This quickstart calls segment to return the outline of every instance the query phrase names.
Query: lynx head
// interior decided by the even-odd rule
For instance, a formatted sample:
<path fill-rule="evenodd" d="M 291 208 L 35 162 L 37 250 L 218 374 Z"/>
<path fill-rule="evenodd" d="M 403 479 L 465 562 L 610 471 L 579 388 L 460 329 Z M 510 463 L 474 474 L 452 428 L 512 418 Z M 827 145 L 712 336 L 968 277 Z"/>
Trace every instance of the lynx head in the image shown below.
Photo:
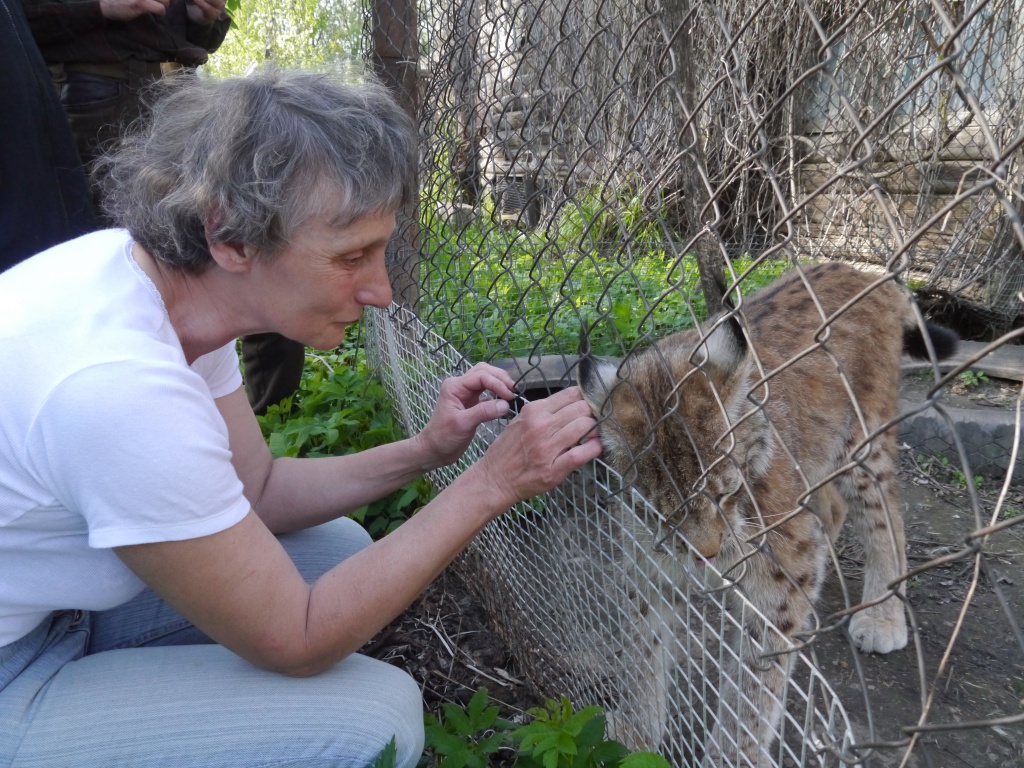
<path fill-rule="evenodd" d="M 750 484 L 767 473 L 775 444 L 762 411 L 748 397 L 755 367 L 742 328 L 732 315 L 709 321 L 701 330 L 680 332 L 626 358 L 620 366 L 591 357 L 585 349 L 579 363 L 578 382 L 599 423 L 606 461 L 649 500 L 672 527 L 681 532 L 699 553 L 707 558 L 715 557 L 742 525 L 742 512 L 736 508 L 748 497 L 743 478 Z M 763 390 L 756 390 L 752 399 L 761 400 Z"/>

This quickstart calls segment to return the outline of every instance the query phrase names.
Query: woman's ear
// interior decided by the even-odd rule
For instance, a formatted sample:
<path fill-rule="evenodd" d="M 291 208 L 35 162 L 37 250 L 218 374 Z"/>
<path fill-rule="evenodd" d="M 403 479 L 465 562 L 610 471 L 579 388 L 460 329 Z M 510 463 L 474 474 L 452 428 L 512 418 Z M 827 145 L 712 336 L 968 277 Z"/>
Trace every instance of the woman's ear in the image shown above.
<path fill-rule="evenodd" d="M 210 252 L 213 259 L 221 268 L 233 273 L 244 273 L 250 271 L 253 260 L 253 256 L 249 247 L 240 243 L 226 242 L 208 242 Z"/>
<path fill-rule="evenodd" d="M 214 232 L 218 228 L 220 219 L 219 211 L 214 211 L 207 219 L 204 225 L 204 232 L 209 250 L 215 262 L 221 267 L 229 272 L 238 273 L 248 272 L 251 268 L 252 260 L 252 250 L 240 243 L 232 242 L 223 242 L 214 236 Z"/>

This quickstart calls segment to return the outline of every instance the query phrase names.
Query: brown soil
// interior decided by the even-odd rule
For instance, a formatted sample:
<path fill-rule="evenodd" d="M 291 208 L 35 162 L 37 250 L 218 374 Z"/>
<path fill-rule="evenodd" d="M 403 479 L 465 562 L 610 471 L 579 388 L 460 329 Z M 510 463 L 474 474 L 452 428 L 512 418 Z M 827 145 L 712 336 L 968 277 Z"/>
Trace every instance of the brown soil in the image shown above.
<path fill-rule="evenodd" d="M 916 633 L 906 649 L 884 656 L 859 654 L 850 649 L 848 638 L 837 632 L 821 636 L 814 649 L 821 668 L 843 702 L 857 738 L 866 739 L 873 722 L 876 742 L 892 742 L 894 746 L 878 749 L 865 765 L 916 768 L 1019 768 L 1024 765 L 1024 722 L 980 728 L 962 728 L 963 724 L 997 718 L 1024 718 L 1024 648 L 1019 633 L 1024 610 L 1024 521 L 993 535 L 984 546 L 985 556 L 978 559 L 964 549 L 967 535 L 990 522 L 996 488 L 984 488 L 979 508 L 983 520 L 977 522 L 966 490 L 924 473 L 906 455 L 900 479 L 910 569 L 924 569 L 908 581 L 908 600 Z M 859 595 L 861 562 L 853 544 L 843 537 L 839 549 L 851 593 Z M 936 726 L 960 724 L 961 728 L 922 731 L 904 764 L 909 738 L 928 698 L 932 697 L 927 722 Z M 844 603 L 838 577 L 833 572 L 828 579 L 822 601 L 824 611 L 841 609 Z M 1006 498 L 1004 517 L 1024 514 L 1024 495 L 1019 487 Z M 936 559 L 957 553 L 964 555 L 943 564 Z M 941 676 L 937 674 L 944 655 L 948 655 Z"/>

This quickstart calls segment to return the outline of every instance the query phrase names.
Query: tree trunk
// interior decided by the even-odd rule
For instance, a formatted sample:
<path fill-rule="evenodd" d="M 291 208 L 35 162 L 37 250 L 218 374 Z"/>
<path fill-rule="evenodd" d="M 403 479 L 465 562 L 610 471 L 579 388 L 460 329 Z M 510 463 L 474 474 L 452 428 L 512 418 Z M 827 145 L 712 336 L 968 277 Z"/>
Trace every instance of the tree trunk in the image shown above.
<path fill-rule="evenodd" d="M 680 136 L 682 142 L 678 181 L 684 225 L 697 261 L 701 288 L 710 317 L 723 309 L 723 289 L 725 285 L 725 263 L 719 234 L 709 225 L 718 218 L 716 204 L 704 208 L 713 195 L 708 180 L 707 161 L 703 149 L 698 115 L 693 111 L 698 102 L 697 83 L 694 71 L 697 64 L 693 54 L 692 34 L 693 20 L 691 0 L 668 0 L 664 6 L 667 25 L 672 33 L 671 56 L 665 57 L 663 67 L 669 70 L 664 75 L 673 75 L 678 86 L 683 120 L 687 123 Z"/>
<path fill-rule="evenodd" d="M 372 41 L 373 46 L 371 57 L 374 71 L 384 84 L 392 90 L 398 102 L 409 114 L 417 126 L 419 109 L 418 66 L 419 61 L 416 0 L 374 0 L 371 7 Z M 420 249 L 419 196 L 417 192 L 411 201 L 398 212 L 396 233 L 389 247 L 389 260 L 388 269 L 395 301 L 417 313 L 419 309 L 419 257 Z M 413 188 L 418 190 L 418 178 Z"/>

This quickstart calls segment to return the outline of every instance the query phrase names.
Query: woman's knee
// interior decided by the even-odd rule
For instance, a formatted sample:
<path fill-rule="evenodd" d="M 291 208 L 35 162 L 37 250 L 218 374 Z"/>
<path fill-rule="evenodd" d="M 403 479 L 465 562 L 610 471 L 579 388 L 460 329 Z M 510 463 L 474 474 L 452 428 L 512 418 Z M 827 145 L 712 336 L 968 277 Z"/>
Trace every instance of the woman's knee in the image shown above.
<path fill-rule="evenodd" d="M 367 758 L 371 762 L 394 738 L 397 756 L 395 764 L 398 768 L 415 768 L 425 748 L 422 695 L 418 684 L 412 677 L 399 668 L 371 658 L 355 654 L 346 659 L 333 670 L 344 678 L 344 685 L 328 685 L 329 689 L 337 692 L 337 698 L 330 703 L 318 696 L 318 706 L 324 707 L 322 714 L 331 728 L 337 728 L 337 723 L 345 723 L 350 734 L 359 734 L 365 745 Z"/>
<path fill-rule="evenodd" d="M 396 768 L 414 768 L 422 755 L 424 748 L 424 720 L 422 696 L 418 683 L 409 675 L 403 671 L 393 667 L 394 679 L 389 685 L 393 697 L 395 714 L 394 733 L 397 755 Z"/>

